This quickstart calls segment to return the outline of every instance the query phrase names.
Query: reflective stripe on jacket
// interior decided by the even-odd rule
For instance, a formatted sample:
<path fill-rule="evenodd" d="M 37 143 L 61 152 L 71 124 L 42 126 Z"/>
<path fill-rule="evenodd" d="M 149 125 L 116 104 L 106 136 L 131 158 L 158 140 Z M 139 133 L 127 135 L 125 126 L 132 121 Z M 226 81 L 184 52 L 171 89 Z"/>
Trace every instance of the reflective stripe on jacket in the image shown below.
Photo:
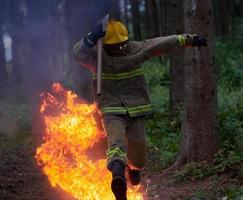
<path fill-rule="evenodd" d="M 171 35 L 173 36 L 159 37 L 139 42 L 135 41 L 128 41 L 126 56 L 118 57 L 110 57 L 103 49 L 102 74 L 102 92 L 100 96 L 96 96 L 96 81 L 97 77 L 95 73 L 96 61 L 96 47 L 92 48 L 86 47 L 82 40 L 76 43 L 74 47 L 74 57 L 85 67 L 89 68 L 93 73 L 93 89 L 94 97 L 99 109 L 102 114 L 108 113 L 113 114 L 129 114 L 131 117 L 151 114 L 152 110 L 149 97 L 148 88 L 145 80 L 143 68 L 141 67 L 142 63 L 154 56 L 160 55 L 168 52 L 180 47 L 184 47 L 191 44 L 191 35 Z"/>

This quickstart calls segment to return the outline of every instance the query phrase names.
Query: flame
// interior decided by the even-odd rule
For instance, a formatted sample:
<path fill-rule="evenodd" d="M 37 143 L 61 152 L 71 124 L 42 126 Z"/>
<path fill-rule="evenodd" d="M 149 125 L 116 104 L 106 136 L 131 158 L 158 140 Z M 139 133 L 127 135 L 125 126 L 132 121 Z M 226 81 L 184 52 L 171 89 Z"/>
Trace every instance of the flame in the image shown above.
<path fill-rule="evenodd" d="M 110 173 L 106 168 L 106 160 L 102 159 L 95 161 L 91 160 L 86 153 L 87 149 L 91 147 L 104 136 L 98 129 L 93 114 L 97 109 L 94 103 L 90 105 L 78 99 L 77 95 L 70 91 L 65 90 L 59 83 L 54 83 L 52 87 L 52 93 L 44 93 L 40 96 L 43 98 L 40 110 L 45 126 L 45 133 L 43 137 L 44 144 L 37 148 L 35 157 L 39 165 L 41 165 L 44 173 L 47 175 L 50 182 L 53 187 L 59 186 L 65 191 L 74 197 L 80 200 L 114 200 L 115 198 L 110 188 L 111 177 Z M 128 200 L 141 200 L 143 199 L 140 186 L 136 187 L 128 188 Z"/>

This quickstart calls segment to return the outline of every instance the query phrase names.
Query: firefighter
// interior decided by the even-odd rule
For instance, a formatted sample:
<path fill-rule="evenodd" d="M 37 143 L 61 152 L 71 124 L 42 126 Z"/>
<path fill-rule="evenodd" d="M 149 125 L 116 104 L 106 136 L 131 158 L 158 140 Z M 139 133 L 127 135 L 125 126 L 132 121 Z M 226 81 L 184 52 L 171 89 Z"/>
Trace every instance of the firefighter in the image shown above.
<path fill-rule="evenodd" d="M 208 45 L 206 39 L 200 36 L 187 34 L 175 35 L 154 38 L 143 41 L 130 41 L 128 37 L 128 30 L 120 21 L 110 20 L 106 31 L 103 31 L 102 24 L 97 25 L 86 37 L 76 43 L 73 50 L 75 59 L 83 66 L 89 68 L 93 73 L 93 78 L 94 82 L 93 89 L 94 99 L 98 106 L 102 119 L 102 123 L 107 136 L 108 143 L 107 158 L 107 168 L 112 172 L 112 177 L 111 188 L 117 200 L 126 200 L 127 182 L 125 176 L 125 169 L 127 172 L 129 180 L 132 185 L 138 185 L 140 182 L 140 170 L 142 170 L 145 164 L 146 157 L 145 120 L 145 116 L 150 115 L 152 110 L 147 86 L 145 81 L 143 68 L 141 66 L 144 62 L 155 56 L 158 56 L 179 48 L 192 47 L 199 47 Z M 98 96 L 96 93 L 96 72 L 97 50 L 96 45 L 99 38 L 103 38 L 103 42 L 102 67 L 102 93 Z"/>

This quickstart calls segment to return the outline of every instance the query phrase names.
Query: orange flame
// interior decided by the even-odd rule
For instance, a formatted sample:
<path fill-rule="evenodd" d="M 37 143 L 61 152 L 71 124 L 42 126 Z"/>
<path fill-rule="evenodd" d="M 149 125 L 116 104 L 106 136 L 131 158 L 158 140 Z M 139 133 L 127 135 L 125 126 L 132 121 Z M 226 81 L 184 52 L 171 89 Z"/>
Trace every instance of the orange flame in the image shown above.
<path fill-rule="evenodd" d="M 58 185 L 65 191 L 74 197 L 81 200 L 115 200 L 114 196 L 111 191 L 110 187 L 111 177 L 110 173 L 106 169 L 106 159 L 101 159 L 97 161 L 91 161 L 87 155 L 86 150 L 91 147 L 104 136 L 98 130 L 95 119 L 93 115 L 97 108 L 94 104 L 90 105 L 79 100 L 76 94 L 70 91 L 66 91 L 59 83 L 54 83 L 52 87 L 54 94 L 46 93 L 41 95 L 43 99 L 41 104 L 40 111 L 44 121 L 45 127 L 45 133 L 43 138 L 44 142 L 41 146 L 37 148 L 35 157 L 40 165 L 43 167 L 43 172 L 47 175 L 50 182 L 53 187 Z M 143 198 L 139 187 L 128 188 L 128 200 L 142 200 Z"/>

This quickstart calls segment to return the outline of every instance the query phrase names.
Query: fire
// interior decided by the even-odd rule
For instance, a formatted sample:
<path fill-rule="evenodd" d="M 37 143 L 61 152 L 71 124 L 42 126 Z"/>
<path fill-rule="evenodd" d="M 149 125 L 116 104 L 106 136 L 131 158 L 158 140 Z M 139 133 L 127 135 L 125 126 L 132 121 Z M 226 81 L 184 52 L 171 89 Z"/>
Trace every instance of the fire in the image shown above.
<path fill-rule="evenodd" d="M 106 160 L 102 159 L 95 161 L 91 160 L 87 154 L 87 149 L 91 147 L 104 136 L 98 129 L 93 114 L 97 109 L 94 103 L 90 105 L 78 99 L 77 95 L 70 91 L 65 90 L 59 83 L 55 83 L 52 87 L 53 94 L 49 93 L 44 93 L 40 96 L 43 98 L 40 110 L 45 126 L 45 133 L 43 139 L 44 143 L 39 147 L 37 148 L 35 157 L 39 165 L 42 166 L 43 172 L 47 175 L 50 182 L 53 187 L 58 186 L 74 197 L 80 200 L 115 200 L 110 188 L 111 176 L 106 167 Z M 139 187 L 128 188 L 128 200 L 142 200 L 143 198 Z"/>

